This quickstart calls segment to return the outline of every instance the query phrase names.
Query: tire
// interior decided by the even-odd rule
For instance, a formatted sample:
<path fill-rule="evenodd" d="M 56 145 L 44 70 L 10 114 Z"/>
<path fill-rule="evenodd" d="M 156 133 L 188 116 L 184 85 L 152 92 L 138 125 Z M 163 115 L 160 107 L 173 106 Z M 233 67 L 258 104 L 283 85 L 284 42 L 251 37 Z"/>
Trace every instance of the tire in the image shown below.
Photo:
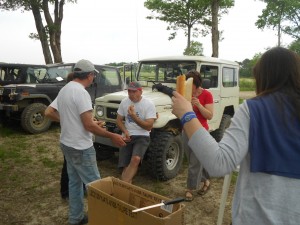
<path fill-rule="evenodd" d="M 115 148 L 108 146 L 103 145 L 96 143 L 94 143 L 94 149 L 95 147 L 97 161 L 101 161 L 109 159 L 113 157 L 114 155 L 115 150 L 116 152 Z"/>
<path fill-rule="evenodd" d="M 211 132 L 211 134 L 217 142 L 220 142 L 223 137 L 225 130 L 230 126 L 231 120 L 231 116 L 227 114 L 223 114 L 219 128 L 214 131 Z"/>
<path fill-rule="evenodd" d="M 44 112 L 47 107 L 45 104 L 39 103 L 35 103 L 28 105 L 23 111 L 21 115 L 21 124 L 24 130 L 32 134 L 35 134 L 44 132 L 48 130 L 51 124 L 51 120 L 48 118 L 44 116 Z"/>
<path fill-rule="evenodd" d="M 145 161 L 151 176 L 159 180 L 164 181 L 174 178 L 178 173 L 181 167 L 183 159 L 184 153 L 183 145 L 181 135 L 174 136 L 172 133 L 166 132 L 155 132 L 151 138 L 151 142 L 146 154 Z"/>

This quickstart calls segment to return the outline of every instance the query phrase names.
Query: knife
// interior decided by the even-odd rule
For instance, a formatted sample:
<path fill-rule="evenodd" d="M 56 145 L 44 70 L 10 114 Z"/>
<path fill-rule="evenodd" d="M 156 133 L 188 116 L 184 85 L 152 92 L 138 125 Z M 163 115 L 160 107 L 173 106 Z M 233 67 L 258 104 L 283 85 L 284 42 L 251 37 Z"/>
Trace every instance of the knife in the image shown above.
<path fill-rule="evenodd" d="M 178 198 L 174 198 L 176 199 L 171 200 L 156 204 L 144 207 L 137 209 L 131 211 L 133 212 L 137 212 L 145 210 L 152 208 L 158 207 L 160 206 L 173 204 L 181 202 L 185 200 L 184 198 L 180 197 Z"/>

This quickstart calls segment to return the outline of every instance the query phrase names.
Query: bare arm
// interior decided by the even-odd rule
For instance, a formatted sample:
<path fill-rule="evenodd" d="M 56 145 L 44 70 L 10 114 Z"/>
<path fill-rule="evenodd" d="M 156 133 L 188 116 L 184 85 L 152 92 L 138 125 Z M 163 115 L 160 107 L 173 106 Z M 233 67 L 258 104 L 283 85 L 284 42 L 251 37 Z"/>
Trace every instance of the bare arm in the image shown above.
<path fill-rule="evenodd" d="M 45 111 L 44 114 L 45 116 L 49 118 L 53 121 L 60 122 L 60 117 L 58 111 L 54 108 L 50 106 L 48 106 Z"/>
<path fill-rule="evenodd" d="M 86 111 L 80 115 L 84 128 L 88 131 L 96 135 L 108 138 L 110 138 L 115 145 L 119 147 L 126 145 L 126 144 L 124 141 L 122 136 L 118 134 L 113 133 L 108 131 L 97 123 L 97 121 L 94 121 L 93 118 L 92 111 Z"/>
<path fill-rule="evenodd" d="M 125 136 L 125 140 L 128 141 L 130 140 L 130 135 L 123 122 L 124 118 L 125 117 L 118 114 L 117 116 L 117 120 L 116 121 L 117 125 L 124 135 Z"/>
<path fill-rule="evenodd" d="M 172 99 L 173 103 L 173 108 L 172 113 L 178 117 L 180 120 L 186 112 L 193 112 L 192 104 L 177 92 L 175 91 L 174 90 Z M 203 127 L 197 118 L 193 118 L 195 119 L 189 120 L 192 122 L 187 122 L 183 127 L 184 130 L 188 138 L 190 138 L 196 131 L 202 127 Z"/>
<path fill-rule="evenodd" d="M 192 105 L 196 106 L 199 110 L 203 117 L 208 120 L 211 120 L 213 116 L 213 108 L 214 110 L 213 104 L 210 104 L 202 105 L 197 98 L 193 97 L 192 100 Z"/>

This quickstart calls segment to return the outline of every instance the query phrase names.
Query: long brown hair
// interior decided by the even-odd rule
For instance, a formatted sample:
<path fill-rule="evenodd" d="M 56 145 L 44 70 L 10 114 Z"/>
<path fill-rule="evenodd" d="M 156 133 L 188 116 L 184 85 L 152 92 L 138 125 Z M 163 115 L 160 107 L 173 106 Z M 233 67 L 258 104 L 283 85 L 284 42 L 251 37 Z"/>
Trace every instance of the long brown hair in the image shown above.
<path fill-rule="evenodd" d="M 280 47 L 275 47 L 265 52 L 257 63 L 253 69 L 253 75 L 256 81 L 256 92 L 258 96 L 261 96 L 276 92 L 281 92 L 288 96 L 291 102 L 294 107 L 294 112 L 300 120 L 300 56 L 294 52 L 290 50 Z"/>

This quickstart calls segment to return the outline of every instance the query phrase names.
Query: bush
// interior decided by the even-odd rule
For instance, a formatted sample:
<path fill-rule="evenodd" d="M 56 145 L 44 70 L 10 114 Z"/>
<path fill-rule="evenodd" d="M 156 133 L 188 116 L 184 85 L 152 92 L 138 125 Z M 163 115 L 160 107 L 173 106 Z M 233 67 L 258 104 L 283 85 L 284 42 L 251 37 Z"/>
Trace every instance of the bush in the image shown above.
<path fill-rule="evenodd" d="M 240 91 L 255 91 L 255 80 L 251 78 L 240 78 L 239 87 L 240 85 Z"/>

